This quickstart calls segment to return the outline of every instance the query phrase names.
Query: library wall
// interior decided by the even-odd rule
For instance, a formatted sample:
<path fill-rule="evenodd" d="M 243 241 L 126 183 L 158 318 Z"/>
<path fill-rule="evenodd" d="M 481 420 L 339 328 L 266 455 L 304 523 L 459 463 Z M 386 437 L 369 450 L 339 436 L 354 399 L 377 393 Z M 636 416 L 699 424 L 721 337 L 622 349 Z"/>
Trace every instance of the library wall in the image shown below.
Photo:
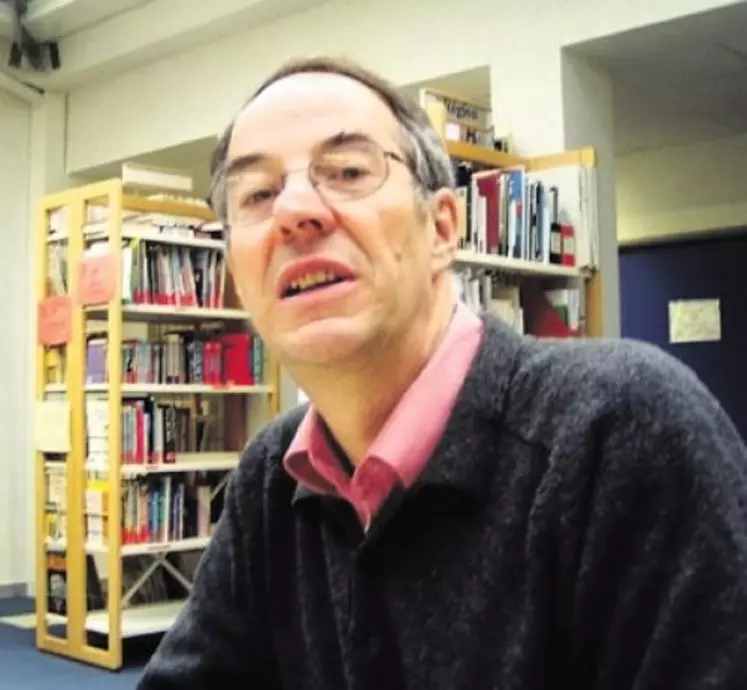
<path fill-rule="evenodd" d="M 0 380 L 3 386 L 0 401 L 0 595 L 14 591 L 16 586 L 26 582 L 29 576 L 26 544 L 33 540 L 33 486 L 28 469 L 31 465 L 30 446 L 31 420 L 29 416 L 32 394 L 30 379 L 33 351 L 30 347 L 31 309 L 29 276 L 33 261 L 30 242 L 29 195 L 30 106 L 0 91 L 0 242 L 3 248 L 2 286 L 4 295 L 0 301 Z"/>
<path fill-rule="evenodd" d="M 506 69 L 537 59 L 538 53 L 560 66 L 559 47 L 728 4 L 727 0 L 664 0 L 654 3 L 619 3 L 612 0 L 570 0 L 550 3 L 538 0 L 522 3 L 487 0 L 473 0 L 467 12 L 459 0 L 445 0 L 435 9 L 431 0 L 360 2 L 356 0 L 334 0 L 237 35 L 201 45 L 112 78 L 78 88 L 69 95 L 68 146 L 68 172 L 76 172 L 135 155 L 214 135 L 226 122 L 252 84 L 284 58 L 327 51 L 354 56 L 399 83 L 408 84 L 486 64 Z M 548 120 L 543 125 L 559 132 L 553 112 L 560 97 L 560 83 L 537 85 L 517 78 L 513 91 L 520 101 L 532 96 L 540 105 L 534 116 Z M 538 95 L 551 94 L 555 102 L 548 105 Z M 120 41 L 127 43 L 133 38 L 122 34 Z M 499 117 L 500 103 L 493 106 Z"/>
<path fill-rule="evenodd" d="M 747 188 L 744 181 L 747 176 L 747 134 L 738 136 L 638 152 L 618 158 L 616 162 L 618 209 L 618 237 L 621 243 L 693 234 L 705 231 L 744 226 L 747 222 Z"/>

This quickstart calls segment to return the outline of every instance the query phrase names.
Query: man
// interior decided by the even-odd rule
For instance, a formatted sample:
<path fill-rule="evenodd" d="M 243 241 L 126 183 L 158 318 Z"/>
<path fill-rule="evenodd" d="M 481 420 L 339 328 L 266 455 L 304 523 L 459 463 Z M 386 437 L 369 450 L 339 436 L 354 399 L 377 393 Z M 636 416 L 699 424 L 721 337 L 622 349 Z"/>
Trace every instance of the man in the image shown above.
<path fill-rule="evenodd" d="M 225 507 L 183 613 L 147 667 L 139 690 L 264 688 L 352 689 L 650 690 L 747 687 L 747 453 L 730 420 L 690 371 L 652 347 L 622 342 L 544 342 L 521 338 L 490 315 L 474 316 L 454 298 L 450 273 L 459 230 L 449 159 L 423 113 L 378 77 L 347 63 L 318 59 L 289 64 L 270 77 L 242 109 L 219 144 L 214 163 L 213 207 L 229 228 L 229 261 L 237 290 L 258 332 L 312 401 L 276 419 L 248 446 L 229 484 Z"/>

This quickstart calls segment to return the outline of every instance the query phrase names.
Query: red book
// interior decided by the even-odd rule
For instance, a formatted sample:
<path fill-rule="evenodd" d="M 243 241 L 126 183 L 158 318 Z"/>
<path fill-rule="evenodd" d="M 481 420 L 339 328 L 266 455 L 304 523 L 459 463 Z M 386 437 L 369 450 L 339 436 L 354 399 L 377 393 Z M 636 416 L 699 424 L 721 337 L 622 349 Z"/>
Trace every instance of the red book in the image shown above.
<path fill-rule="evenodd" d="M 210 340 L 205 342 L 203 352 L 204 361 L 203 362 L 204 380 L 207 385 L 220 385 L 223 381 L 222 351 L 223 345 L 220 340 Z"/>
<path fill-rule="evenodd" d="M 235 385 L 253 385 L 252 352 L 252 333 L 232 333 L 222 335 L 223 355 L 223 370 L 225 383 Z"/>
<path fill-rule="evenodd" d="M 579 332 L 568 327 L 568 326 L 552 306 L 544 294 L 541 285 L 529 280 L 522 290 L 522 299 L 524 310 L 525 327 L 528 334 L 544 338 L 564 338 L 579 337 Z"/>
<path fill-rule="evenodd" d="M 500 171 L 494 170 L 474 174 L 478 191 L 481 196 L 486 198 L 486 210 L 485 221 L 486 225 L 485 252 L 492 254 L 498 254 L 500 241 L 499 232 L 500 195 L 499 186 L 499 181 Z"/>

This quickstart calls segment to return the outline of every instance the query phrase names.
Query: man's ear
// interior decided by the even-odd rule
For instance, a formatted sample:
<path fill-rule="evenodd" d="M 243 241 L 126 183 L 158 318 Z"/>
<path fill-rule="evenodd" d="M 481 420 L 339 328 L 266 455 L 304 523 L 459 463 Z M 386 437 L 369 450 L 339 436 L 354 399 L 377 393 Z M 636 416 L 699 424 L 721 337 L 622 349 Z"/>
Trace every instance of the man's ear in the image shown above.
<path fill-rule="evenodd" d="M 453 190 L 448 188 L 443 188 L 431 194 L 431 211 L 434 223 L 434 232 L 432 238 L 431 254 L 433 259 L 432 270 L 434 274 L 443 271 L 453 262 L 463 230 L 461 226 L 464 221 L 459 198 Z"/>

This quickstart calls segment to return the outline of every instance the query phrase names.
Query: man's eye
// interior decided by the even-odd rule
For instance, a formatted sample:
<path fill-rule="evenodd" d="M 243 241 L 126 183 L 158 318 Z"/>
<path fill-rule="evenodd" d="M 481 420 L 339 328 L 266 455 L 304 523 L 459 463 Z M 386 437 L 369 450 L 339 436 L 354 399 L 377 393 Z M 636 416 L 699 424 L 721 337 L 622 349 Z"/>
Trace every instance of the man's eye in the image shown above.
<path fill-rule="evenodd" d="M 326 165 L 318 172 L 326 179 L 337 182 L 350 182 L 360 180 L 370 173 L 364 166 L 354 165 Z"/>
<path fill-rule="evenodd" d="M 249 192 L 244 195 L 242 205 L 246 206 L 250 206 L 259 204 L 270 199 L 273 193 L 271 189 L 262 189 Z"/>
<path fill-rule="evenodd" d="M 345 179 L 352 180 L 356 179 L 365 175 L 365 169 L 349 166 L 342 169 L 339 174 L 341 178 Z"/>

